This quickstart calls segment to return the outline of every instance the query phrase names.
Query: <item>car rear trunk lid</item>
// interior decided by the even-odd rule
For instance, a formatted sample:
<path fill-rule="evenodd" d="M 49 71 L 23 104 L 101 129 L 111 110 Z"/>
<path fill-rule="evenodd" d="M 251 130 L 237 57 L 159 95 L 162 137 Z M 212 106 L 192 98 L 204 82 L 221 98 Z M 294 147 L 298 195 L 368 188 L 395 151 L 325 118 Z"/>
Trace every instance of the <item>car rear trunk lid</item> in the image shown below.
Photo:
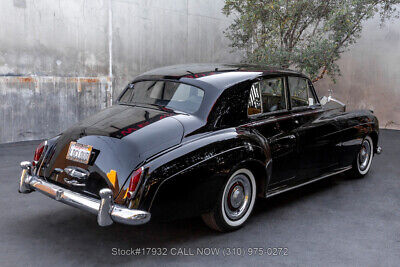
<path fill-rule="evenodd" d="M 70 128 L 61 134 L 46 156 L 41 165 L 40 175 L 55 183 L 79 192 L 97 197 L 99 190 L 105 187 L 111 188 L 116 198 L 132 171 L 140 167 L 146 159 L 180 143 L 183 135 L 183 125 L 173 117 L 176 115 L 172 111 L 145 107 L 116 105 L 101 112 Z M 91 154 L 88 164 L 67 159 L 68 151 L 72 142 L 85 145 L 91 147 Z M 88 177 L 82 181 L 76 177 L 78 173 L 87 171 Z M 67 182 L 75 180 L 84 182 L 84 186 Z M 72 174 L 67 172 L 66 167 L 77 171 Z M 57 174 L 60 169 L 64 171 Z M 79 168 L 85 170 L 80 172 Z"/>

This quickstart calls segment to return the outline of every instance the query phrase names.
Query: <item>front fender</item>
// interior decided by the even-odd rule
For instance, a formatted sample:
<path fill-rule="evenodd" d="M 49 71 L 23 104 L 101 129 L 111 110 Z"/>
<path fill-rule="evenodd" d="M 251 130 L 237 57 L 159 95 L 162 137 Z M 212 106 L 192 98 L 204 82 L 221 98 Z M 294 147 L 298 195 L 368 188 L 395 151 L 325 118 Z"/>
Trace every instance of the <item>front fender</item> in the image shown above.
<path fill-rule="evenodd" d="M 368 134 L 373 139 L 374 145 L 374 151 L 377 151 L 379 135 L 379 124 L 378 120 L 371 111 L 365 110 L 356 111 L 348 112 L 339 117 L 342 127 L 341 133 L 342 138 L 341 143 L 341 165 L 346 166 L 351 165 L 359 150 L 361 146 L 362 141 Z"/>

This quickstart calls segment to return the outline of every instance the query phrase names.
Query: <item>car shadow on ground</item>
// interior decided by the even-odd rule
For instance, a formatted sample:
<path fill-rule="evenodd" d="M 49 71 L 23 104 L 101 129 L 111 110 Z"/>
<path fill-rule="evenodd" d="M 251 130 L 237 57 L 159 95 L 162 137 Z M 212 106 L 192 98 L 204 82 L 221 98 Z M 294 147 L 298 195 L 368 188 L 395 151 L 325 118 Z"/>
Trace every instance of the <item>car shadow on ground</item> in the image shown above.
<path fill-rule="evenodd" d="M 134 248 L 162 248 L 181 247 L 194 241 L 205 239 L 215 245 L 226 245 L 230 238 L 238 233 L 219 233 L 209 229 L 199 217 L 166 222 L 152 222 L 139 226 L 130 226 L 118 224 L 114 224 L 108 227 L 97 226 L 96 217 L 60 203 L 55 209 L 43 210 L 37 213 L 30 214 L 18 219 L 12 225 L 8 225 L 10 233 L 21 235 L 28 243 L 34 243 L 38 240 L 42 241 L 35 249 L 41 250 L 48 249 L 57 251 L 68 250 L 67 254 L 76 257 L 83 257 L 88 261 L 105 257 L 105 263 L 119 263 L 133 260 L 129 257 L 111 257 L 113 248 L 127 249 Z M 321 194 L 325 191 L 330 190 L 337 185 L 348 180 L 344 175 L 337 175 L 315 183 L 268 199 L 258 199 L 252 215 L 247 225 L 238 231 L 244 231 L 248 228 L 260 227 L 256 225 L 259 218 L 261 221 L 269 212 L 283 208 L 305 198 L 309 198 L 316 194 Z M 85 251 L 93 251 L 93 246 L 96 246 L 96 253 L 85 253 Z"/>

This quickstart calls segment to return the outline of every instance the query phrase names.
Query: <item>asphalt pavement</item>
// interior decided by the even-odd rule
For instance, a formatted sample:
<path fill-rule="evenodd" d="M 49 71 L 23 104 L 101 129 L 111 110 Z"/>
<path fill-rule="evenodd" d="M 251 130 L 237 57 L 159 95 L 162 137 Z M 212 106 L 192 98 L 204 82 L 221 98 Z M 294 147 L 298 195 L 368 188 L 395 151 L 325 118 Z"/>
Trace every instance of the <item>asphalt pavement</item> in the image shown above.
<path fill-rule="evenodd" d="M 338 175 L 266 200 L 259 198 L 252 215 L 245 227 L 235 232 L 222 234 L 208 229 L 198 217 L 166 223 L 151 223 L 137 227 L 115 224 L 105 228 L 99 227 L 94 216 L 50 199 L 38 193 L 24 195 L 17 192 L 20 171 L 19 162 L 32 159 L 34 149 L 39 142 L 34 141 L 0 145 L 0 266 L 97 265 L 132 265 L 213 266 L 260 266 L 265 265 L 278 266 L 282 265 L 313 266 L 400 266 L 400 131 L 382 130 L 380 143 L 384 153 L 375 157 L 369 175 L 363 179 L 351 179 L 343 175 Z"/>

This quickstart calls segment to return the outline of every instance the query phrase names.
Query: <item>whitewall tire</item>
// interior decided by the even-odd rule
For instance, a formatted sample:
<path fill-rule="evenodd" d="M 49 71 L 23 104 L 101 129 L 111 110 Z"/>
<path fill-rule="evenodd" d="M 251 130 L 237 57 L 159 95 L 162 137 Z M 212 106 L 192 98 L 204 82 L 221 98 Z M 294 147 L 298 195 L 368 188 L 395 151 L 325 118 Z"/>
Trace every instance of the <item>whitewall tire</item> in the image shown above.
<path fill-rule="evenodd" d="M 352 171 L 354 176 L 357 177 L 363 177 L 369 172 L 374 154 L 374 146 L 373 141 L 370 136 L 366 136 L 362 142 L 361 145 L 360 150 L 357 154 L 356 157 L 353 162 Z"/>
<path fill-rule="evenodd" d="M 256 197 L 256 182 L 253 174 L 249 169 L 241 168 L 232 173 L 221 191 L 214 209 L 210 212 L 202 215 L 203 221 L 211 228 L 223 232 L 235 230 L 243 226 L 249 217 L 253 209 Z"/>

